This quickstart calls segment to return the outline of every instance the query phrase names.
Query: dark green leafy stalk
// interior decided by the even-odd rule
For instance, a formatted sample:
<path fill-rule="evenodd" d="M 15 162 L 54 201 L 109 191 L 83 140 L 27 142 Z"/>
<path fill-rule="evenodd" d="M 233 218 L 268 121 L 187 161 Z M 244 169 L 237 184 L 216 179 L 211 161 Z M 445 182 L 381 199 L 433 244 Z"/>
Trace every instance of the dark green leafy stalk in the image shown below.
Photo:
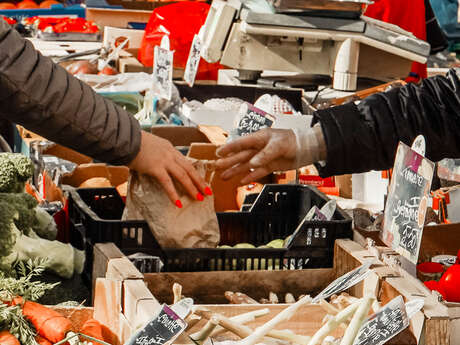
<path fill-rule="evenodd" d="M 44 269 L 45 260 L 37 259 L 33 260 L 29 259 L 26 263 L 20 262 L 14 267 L 17 273 L 18 278 L 7 277 L 4 273 L 0 272 L 0 300 L 7 301 L 11 300 L 16 296 L 21 296 L 27 300 L 36 301 L 44 295 L 46 291 L 52 289 L 60 283 L 44 283 L 39 281 L 35 281 L 32 279 L 39 276 L 43 273 Z"/>
<path fill-rule="evenodd" d="M 27 262 L 20 262 L 13 268 L 17 276 L 16 278 L 6 276 L 5 273 L 0 271 L 0 330 L 6 329 L 20 340 L 21 344 L 34 345 L 38 345 L 35 339 L 36 332 L 32 324 L 27 320 L 24 317 L 20 306 L 9 306 L 3 302 L 11 301 L 15 296 L 21 296 L 26 300 L 36 300 L 43 296 L 45 292 L 55 287 L 58 283 L 50 284 L 32 280 L 43 273 L 46 260 L 42 260 L 38 259 L 34 260 L 29 259 Z"/>
<path fill-rule="evenodd" d="M 35 339 L 36 333 L 34 328 L 24 317 L 21 310 L 20 306 L 9 306 L 3 303 L 0 303 L 0 329 L 6 329 L 17 338 L 22 344 L 33 345 L 38 345 Z"/>

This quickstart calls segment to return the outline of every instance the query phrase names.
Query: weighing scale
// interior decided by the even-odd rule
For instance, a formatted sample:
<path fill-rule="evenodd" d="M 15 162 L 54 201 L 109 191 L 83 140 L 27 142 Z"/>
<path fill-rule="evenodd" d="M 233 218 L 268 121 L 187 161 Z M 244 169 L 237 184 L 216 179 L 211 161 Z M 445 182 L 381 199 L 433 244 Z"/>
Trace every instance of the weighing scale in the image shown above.
<path fill-rule="evenodd" d="M 397 26 L 363 16 L 362 7 L 370 2 L 366 0 L 346 1 L 316 0 L 279 0 L 272 3 L 279 7 L 272 13 L 258 13 L 245 8 L 240 0 L 214 0 L 205 23 L 202 56 L 205 60 L 211 63 L 217 62 L 237 70 L 241 81 L 258 80 L 262 71 L 275 71 L 314 75 L 325 75 L 333 78 L 333 89 L 343 91 L 356 91 L 358 77 L 375 79 L 384 82 L 405 78 L 409 73 L 412 61 L 426 63 L 430 50 L 430 45 Z M 309 8 L 308 3 L 316 4 Z"/>

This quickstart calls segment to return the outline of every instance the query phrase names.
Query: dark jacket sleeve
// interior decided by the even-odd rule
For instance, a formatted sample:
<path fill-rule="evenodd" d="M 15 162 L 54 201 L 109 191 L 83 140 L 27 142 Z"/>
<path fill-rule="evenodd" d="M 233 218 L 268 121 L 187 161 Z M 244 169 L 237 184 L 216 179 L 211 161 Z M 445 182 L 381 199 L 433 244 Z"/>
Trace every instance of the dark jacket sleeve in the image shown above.
<path fill-rule="evenodd" d="M 7 119 L 43 136 L 48 139 L 105 162 L 116 164 L 127 164 L 137 155 L 140 145 L 140 127 L 137 121 L 124 110 L 97 94 L 88 86 L 71 75 L 35 50 L 32 44 L 23 38 L 0 18 L 0 117 Z"/>
<path fill-rule="evenodd" d="M 322 166 L 318 165 L 321 176 L 327 176 L 387 169 L 392 167 L 399 140 L 410 146 L 417 135 L 422 134 L 426 140 L 426 156 L 433 161 L 438 161 L 444 158 L 460 158 L 460 80 L 458 76 L 459 70 L 450 70 L 446 77 L 438 76 L 426 79 L 419 85 L 409 84 L 403 87 L 393 89 L 387 92 L 373 95 L 365 99 L 358 104 L 352 103 L 319 111 L 315 115 L 315 119 L 320 122 L 327 148 L 327 162 Z"/>

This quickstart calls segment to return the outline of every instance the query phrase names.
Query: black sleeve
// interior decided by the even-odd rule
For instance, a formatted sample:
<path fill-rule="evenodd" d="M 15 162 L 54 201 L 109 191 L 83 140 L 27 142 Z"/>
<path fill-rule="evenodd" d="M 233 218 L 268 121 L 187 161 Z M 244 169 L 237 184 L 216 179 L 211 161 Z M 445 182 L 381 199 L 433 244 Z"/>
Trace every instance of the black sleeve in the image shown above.
<path fill-rule="evenodd" d="M 392 167 L 399 140 L 410 146 L 418 134 L 424 135 L 427 147 L 426 156 L 433 161 L 438 161 L 444 158 L 460 158 L 460 81 L 458 76 L 459 70 L 450 70 L 446 77 L 438 76 L 426 79 L 419 85 L 411 84 L 382 93 L 370 96 L 358 104 L 350 103 L 340 106 L 319 111 L 315 113 L 315 120 L 320 122 L 327 148 L 327 162 L 323 165 L 318 165 L 321 176 L 327 176 L 387 169 Z"/>

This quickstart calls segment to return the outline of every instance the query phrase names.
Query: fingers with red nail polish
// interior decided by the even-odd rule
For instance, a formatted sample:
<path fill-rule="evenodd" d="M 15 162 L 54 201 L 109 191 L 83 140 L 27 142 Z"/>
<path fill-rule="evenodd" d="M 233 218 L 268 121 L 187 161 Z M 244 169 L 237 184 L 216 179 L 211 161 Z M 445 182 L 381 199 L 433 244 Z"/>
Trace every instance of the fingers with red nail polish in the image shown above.
<path fill-rule="evenodd" d="M 176 207 L 180 208 L 184 207 L 183 206 L 180 200 L 176 200 L 175 203 Z"/>
<path fill-rule="evenodd" d="M 206 195 L 210 196 L 213 195 L 213 194 L 212 190 L 208 187 L 206 187 L 204 191 Z"/>
<path fill-rule="evenodd" d="M 200 193 L 197 193 L 196 198 L 198 201 L 203 201 L 204 200 L 204 196 Z"/>

